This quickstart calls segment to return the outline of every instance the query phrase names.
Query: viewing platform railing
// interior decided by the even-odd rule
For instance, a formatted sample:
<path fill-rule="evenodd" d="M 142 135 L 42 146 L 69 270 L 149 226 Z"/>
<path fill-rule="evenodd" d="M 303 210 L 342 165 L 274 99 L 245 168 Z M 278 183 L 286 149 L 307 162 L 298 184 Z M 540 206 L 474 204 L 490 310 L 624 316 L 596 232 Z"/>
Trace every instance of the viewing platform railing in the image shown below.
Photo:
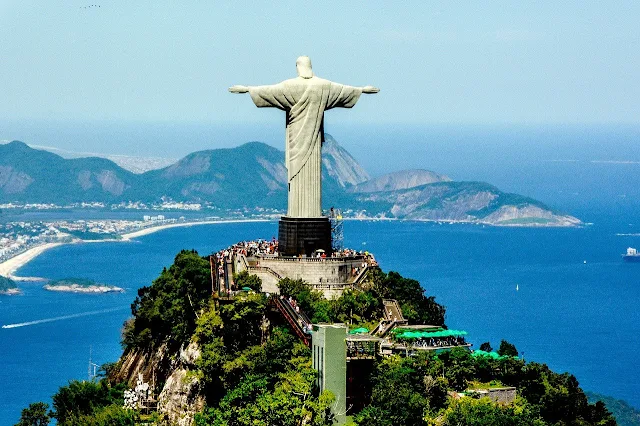
<path fill-rule="evenodd" d="M 359 261 L 363 260 L 367 257 L 363 255 L 354 256 L 334 257 L 329 256 L 325 258 L 311 257 L 298 257 L 284 256 L 266 255 L 261 254 L 255 256 L 261 259 L 273 261 L 292 262 L 334 262 L 355 261 Z"/>
<path fill-rule="evenodd" d="M 272 269 L 268 267 L 262 266 L 248 266 L 247 268 L 248 272 L 255 272 L 260 271 L 268 273 L 272 275 L 280 281 L 283 277 L 278 273 Z"/>

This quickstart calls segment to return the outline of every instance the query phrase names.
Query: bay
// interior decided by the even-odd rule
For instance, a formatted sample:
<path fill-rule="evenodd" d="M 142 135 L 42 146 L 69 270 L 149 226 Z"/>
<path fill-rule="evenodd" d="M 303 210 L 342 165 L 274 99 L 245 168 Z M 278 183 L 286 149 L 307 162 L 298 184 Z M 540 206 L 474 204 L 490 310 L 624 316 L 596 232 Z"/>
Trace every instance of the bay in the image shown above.
<path fill-rule="evenodd" d="M 624 264 L 619 255 L 629 246 L 638 246 L 640 238 L 630 235 L 639 232 L 639 227 L 608 218 L 595 217 L 592 226 L 573 229 L 484 227 L 480 225 L 387 221 L 346 221 L 345 226 L 345 246 L 373 252 L 384 271 L 394 270 L 420 281 L 428 294 L 447 307 L 447 324 L 453 328 L 466 330 L 475 347 L 488 340 L 497 348 L 502 338 L 514 343 L 526 359 L 548 363 L 555 371 L 568 371 L 575 375 L 585 389 L 624 399 L 640 408 L 640 385 L 636 367 L 640 361 L 640 317 L 637 306 L 640 296 L 640 264 Z M 16 423 L 22 408 L 35 401 L 50 401 L 50 396 L 69 379 L 86 379 L 90 347 L 94 363 L 116 362 L 121 353 L 120 330 L 139 287 L 150 284 L 181 249 L 195 249 L 203 256 L 240 240 L 271 237 L 277 234 L 277 222 L 260 223 L 232 223 L 170 229 L 142 237 L 135 241 L 61 246 L 46 252 L 21 269 L 18 274 L 52 279 L 78 276 L 125 288 L 126 293 L 98 295 L 62 294 L 43 291 L 40 283 L 22 283 L 23 296 L 0 297 L 0 325 L 27 323 L 32 325 L 0 330 L 0 425 Z"/>

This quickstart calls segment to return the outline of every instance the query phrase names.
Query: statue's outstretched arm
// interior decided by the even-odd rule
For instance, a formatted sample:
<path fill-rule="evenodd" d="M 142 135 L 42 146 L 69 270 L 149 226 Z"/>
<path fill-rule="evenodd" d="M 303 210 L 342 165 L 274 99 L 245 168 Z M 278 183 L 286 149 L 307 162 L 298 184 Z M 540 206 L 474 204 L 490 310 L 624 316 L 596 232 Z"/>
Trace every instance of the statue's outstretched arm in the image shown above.
<path fill-rule="evenodd" d="M 238 85 L 234 85 L 227 90 L 232 93 L 245 93 L 249 92 L 249 88 L 246 86 Z"/>
<path fill-rule="evenodd" d="M 362 88 L 362 93 L 371 94 L 379 93 L 380 89 L 373 86 L 366 86 Z"/>

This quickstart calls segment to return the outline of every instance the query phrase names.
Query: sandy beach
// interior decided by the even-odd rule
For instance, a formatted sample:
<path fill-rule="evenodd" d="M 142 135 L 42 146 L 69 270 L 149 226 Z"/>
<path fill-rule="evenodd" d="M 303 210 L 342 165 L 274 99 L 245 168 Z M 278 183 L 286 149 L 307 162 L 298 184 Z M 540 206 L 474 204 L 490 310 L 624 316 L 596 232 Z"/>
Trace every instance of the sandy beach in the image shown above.
<path fill-rule="evenodd" d="M 127 241 L 139 237 L 151 234 L 166 229 L 178 227 L 186 227 L 202 225 L 221 224 L 255 222 L 267 222 L 270 220 L 264 219 L 238 219 L 236 220 L 220 220 L 210 221 L 173 223 L 145 228 L 140 230 L 124 234 L 121 235 L 123 241 Z"/>
<path fill-rule="evenodd" d="M 0 275 L 7 277 L 15 281 L 24 281 L 39 280 L 39 278 L 25 277 L 17 277 L 13 275 L 14 272 L 50 248 L 56 247 L 61 245 L 64 243 L 47 243 L 32 248 L 0 264 Z"/>

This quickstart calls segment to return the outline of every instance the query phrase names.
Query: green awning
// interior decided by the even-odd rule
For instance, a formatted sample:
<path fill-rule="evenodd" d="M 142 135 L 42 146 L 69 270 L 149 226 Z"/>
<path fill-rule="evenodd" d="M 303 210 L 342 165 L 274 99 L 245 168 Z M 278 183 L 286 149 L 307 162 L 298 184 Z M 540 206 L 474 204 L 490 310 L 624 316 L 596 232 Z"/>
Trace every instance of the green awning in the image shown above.
<path fill-rule="evenodd" d="M 367 328 L 361 327 L 350 331 L 349 334 L 364 334 L 369 333 L 369 330 Z"/>
<path fill-rule="evenodd" d="M 242 290 L 245 291 L 253 291 L 253 289 L 249 287 L 243 287 Z"/>
<path fill-rule="evenodd" d="M 432 332 L 418 331 L 404 331 L 396 333 L 395 337 L 402 339 L 425 338 L 450 337 L 462 336 L 467 334 L 467 331 L 458 330 L 442 330 Z"/>

